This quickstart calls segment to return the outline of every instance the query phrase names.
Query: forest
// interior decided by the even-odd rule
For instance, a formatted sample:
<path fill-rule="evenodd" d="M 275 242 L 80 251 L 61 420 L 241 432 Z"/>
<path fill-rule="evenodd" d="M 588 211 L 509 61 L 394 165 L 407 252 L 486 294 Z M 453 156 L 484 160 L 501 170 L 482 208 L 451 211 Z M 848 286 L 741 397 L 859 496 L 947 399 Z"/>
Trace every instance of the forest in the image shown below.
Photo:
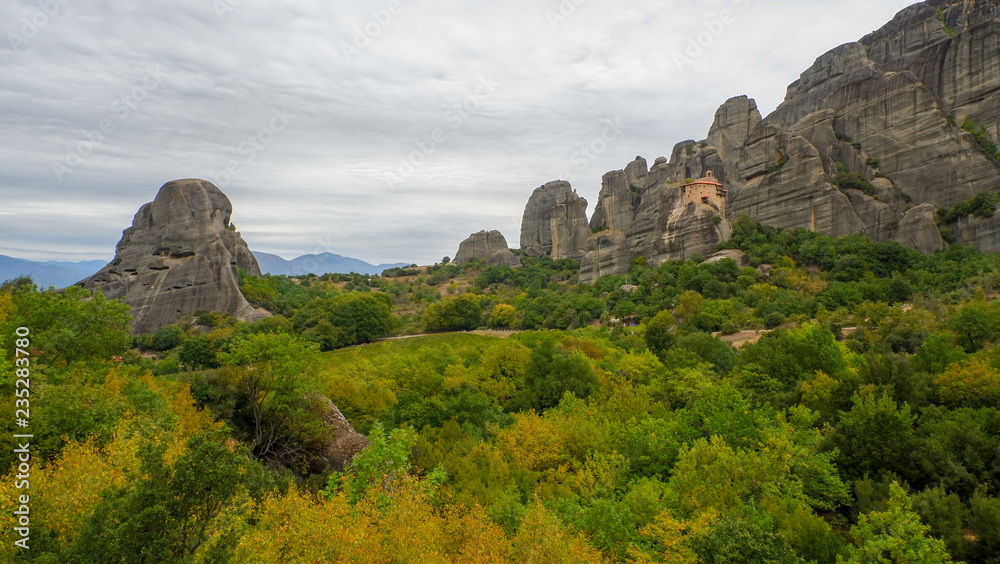
<path fill-rule="evenodd" d="M 578 285 L 578 263 L 525 257 L 521 269 L 449 261 L 369 275 L 240 276 L 245 297 L 274 315 L 249 324 L 212 312 L 199 312 L 152 334 L 132 335 L 128 307 L 72 286 L 64 291 L 39 289 L 26 277 L 0 285 L 0 399 L 1 409 L 0 561 L 41 563 L 582 562 L 677 563 L 1000 563 L 1000 258 L 957 246 L 929 258 L 891 242 L 771 229 L 742 216 L 725 248 L 744 252 L 746 261 L 700 257 L 653 266 L 640 257 L 625 276 L 605 276 L 592 285 Z M 330 429 L 321 415 L 331 400 L 369 445 L 341 468 L 322 455 Z M 30 390 L 30 488 L 18 488 L 20 464 L 15 413 L 28 394 Z M 15 546 L 21 498 L 30 494 L 30 549 Z M 30 388 L 17 385 L 21 368 L 30 368 Z"/>

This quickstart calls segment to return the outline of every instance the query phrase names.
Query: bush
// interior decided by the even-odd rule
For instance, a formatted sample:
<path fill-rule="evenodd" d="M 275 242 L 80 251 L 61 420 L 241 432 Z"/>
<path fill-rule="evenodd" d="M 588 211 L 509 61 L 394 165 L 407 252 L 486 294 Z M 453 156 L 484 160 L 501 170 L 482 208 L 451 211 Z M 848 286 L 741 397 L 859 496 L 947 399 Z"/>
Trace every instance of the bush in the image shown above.
<path fill-rule="evenodd" d="M 182 346 L 179 355 L 180 362 L 192 368 L 200 368 L 211 367 L 214 363 L 213 357 L 211 353 L 209 340 L 206 335 L 199 334 L 186 340 Z"/>
<path fill-rule="evenodd" d="M 661 356 L 675 344 L 676 340 L 673 329 L 677 322 L 669 311 L 665 310 L 660 312 L 649 321 L 645 333 L 645 341 L 649 350 L 658 356 Z"/>
<path fill-rule="evenodd" d="M 1000 151 L 995 143 L 991 139 L 985 128 L 979 127 L 971 118 L 967 117 L 963 122 L 962 129 L 972 134 L 977 143 L 983 151 L 999 162 L 1000 162 Z"/>
<path fill-rule="evenodd" d="M 767 175 L 772 174 L 782 169 L 789 161 L 789 156 L 781 155 L 775 163 L 766 169 L 764 174 Z"/>
<path fill-rule="evenodd" d="M 856 173 L 848 173 L 835 176 L 831 179 L 831 183 L 841 189 L 849 189 L 858 190 L 869 196 L 875 198 L 878 194 L 876 189 L 867 179 Z"/>
<path fill-rule="evenodd" d="M 184 331 L 177 325 L 170 325 L 160 329 L 154 333 L 151 342 L 152 348 L 157 351 L 166 351 L 174 348 L 182 343 L 184 336 Z"/>
<path fill-rule="evenodd" d="M 392 325 L 391 304 L 389 296 L 384 293 L 361 292 L 324 299 L 315 299 L 306 306 L 300 309 L 293 319 L 293 324 L 297 331 L 305 338 L 320 345 L 321 349 L 326 351 L 346 346 L 372 342 L 388 335 Z"/>
<path fill-rule="evenodd" d="M 482 314 L 477 296 L 470 294 L 464 294 L 459 296 L 446 298 L 427 307 L 423 315 L 422 323 L 426 331 L 435 332 L 470 330 L 477 328 L 482 323 Z"/>
<path fill-rule="evenodd" d="M 991 191 L 981 193 L 959 203 L 947 210 L 943 209 L 938 211 L 939 218 L 945 223 L 952 223 L 964 217 L 972 215 L 985 218 L 992 218 L 1000 201 L 1000 192 Z"/>

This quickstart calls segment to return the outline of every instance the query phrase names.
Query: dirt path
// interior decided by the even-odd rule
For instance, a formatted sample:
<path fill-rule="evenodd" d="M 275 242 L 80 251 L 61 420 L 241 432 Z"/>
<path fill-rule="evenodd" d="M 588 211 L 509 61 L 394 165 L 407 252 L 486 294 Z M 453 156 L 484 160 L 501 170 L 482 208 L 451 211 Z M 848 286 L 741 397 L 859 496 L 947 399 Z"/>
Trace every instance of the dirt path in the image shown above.
<path fill-rule="evenodd" d="M 522 331 L 482 330 L 476 330 L 474 331 L 467 331 L 425 334 L 409 335 L 379 339 L 379 342 L 399 340 L 422 337 L 437 336 L 455 334 L 470 334 L 498 338 L 507 338 Z"/>

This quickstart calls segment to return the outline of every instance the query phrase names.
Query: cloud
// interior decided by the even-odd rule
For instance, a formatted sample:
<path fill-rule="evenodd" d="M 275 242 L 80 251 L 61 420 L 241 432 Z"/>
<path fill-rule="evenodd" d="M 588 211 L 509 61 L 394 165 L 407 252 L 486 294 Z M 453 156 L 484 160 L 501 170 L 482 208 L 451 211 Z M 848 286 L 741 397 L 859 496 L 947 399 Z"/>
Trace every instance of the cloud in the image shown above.
<path fill-rule="evenodd" d="M 218 181 L 235 205 L 234 219 L 253 249 L 291 257 L 321 249 L 377 262 L 432 262 L 454 253 L 463 237 L 481 229 L 501 229 L 509 241 L 517 241 L 522 208 L 534 187 L 567 175 L 581 194 L 595 202 L 602 173 L 625 166 L 637 153 L 650 159 L 668 154 L 676 141 L 705 136 L 717 106 L 733 95 L 749 94 L 767 111 L 781 102 L 786 85 L 826 50 L 858 38 L 885 23 L 902 6 L 856 0 L 805 1 L 792 4 L 766 0 L 654 1 L 637 4 L 613 0 L 369 0 L 334 6 L 318 0 L 290 0 L 264 3 L 239 0 L 185 0 L 112 6 L 103 0 L 54 0 L 59 12 L 46 17 L 40 3 L 19 0 L 0 4 L 6 51 L 0 59 L 0 229 L 0 254 L 36 259 L 107 259 L 135 211 L 169 180 L 193 176 Z M 275 111 L 295 115 L 280 131 L 271 128 Z M 602 151 L 584 156 L 581 151 L 597 139 Z M 239 174 L 222 175 L 233 160 Z M 618 124 L 612 137 L 606 133 L 609 122 Z"/>

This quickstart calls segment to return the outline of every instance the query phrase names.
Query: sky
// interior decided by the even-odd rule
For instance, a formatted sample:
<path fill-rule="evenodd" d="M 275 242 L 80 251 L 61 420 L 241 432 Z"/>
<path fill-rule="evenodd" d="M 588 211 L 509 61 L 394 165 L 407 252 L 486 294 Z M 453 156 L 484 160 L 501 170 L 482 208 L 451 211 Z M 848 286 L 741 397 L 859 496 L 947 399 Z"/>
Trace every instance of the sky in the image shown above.
<path fill-rule="evenodd" d="M 411 262 L 429 265 L 455 253 L 461 241 L 476 231 L 500 229 L 512 247 L 517 247 L 523 209 L 534 188 L 564 178 L 594 206 L 604 172 L 622 168 L 636 156 L 668 156 L 677 141 L 705 138 L 717 108 L 731 96 L 753 96 L 765 116 L 783 100 L 787 86 L 822 53 L 872 32 L 911 2 L 858 0 L 711 0 L 700 2 L 673 0 L 364 0 L 173 0 L 166 2 L 91 0 L 4 0 L 0 12 L 0 255 L 36 260 L 108 260 L 136 211 L 169 180 L 197 177 L 215 182 L 234 204 L 233 220 L 252 250 L 292 257 L 326 251 L 376 263 Z"/>

